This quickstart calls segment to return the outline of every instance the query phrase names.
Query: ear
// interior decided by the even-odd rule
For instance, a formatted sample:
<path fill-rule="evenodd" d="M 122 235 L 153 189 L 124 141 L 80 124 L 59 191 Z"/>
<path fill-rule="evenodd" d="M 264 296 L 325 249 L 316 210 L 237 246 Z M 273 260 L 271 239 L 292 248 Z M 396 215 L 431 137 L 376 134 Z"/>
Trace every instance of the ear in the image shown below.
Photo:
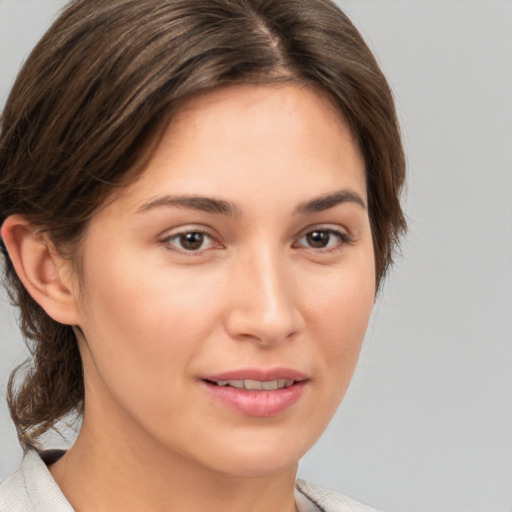
<path fill-rule="evenodd" d="M 71 263 L 60 255 L 55 247 L 47 237 L 39 231 L 22 216 L 18 215 L 11 215 L 2 224 L 1 235 L 16 273 L 31 296 L 46 312 L 52 319 L 63 324 L 74 325 L 79 325 L 79 318 L 77 306 L 77 287 L 74 283 Z"/>

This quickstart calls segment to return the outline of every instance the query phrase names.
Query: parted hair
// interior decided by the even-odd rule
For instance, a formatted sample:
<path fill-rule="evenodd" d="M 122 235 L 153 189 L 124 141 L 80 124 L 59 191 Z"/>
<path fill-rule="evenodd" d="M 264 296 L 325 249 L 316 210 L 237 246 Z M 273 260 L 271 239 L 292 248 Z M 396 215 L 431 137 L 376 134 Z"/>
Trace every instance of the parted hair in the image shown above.
<path fill-rule="evenodd" d="M 368 206 L 374 246 L 377 288 L 387 269 L 406 225 L 399 201 L 406 167 L 392 93 L 375 59 L 353 24 L 335 4 L 326 0 L 77 0 L 70 2 L 27 59 L 16 80 L 2 113 L 0 131 L 0 224 L 11 214 L 23 215 L 34 227 L 46 233 L 62 254 L 78 264 L 80 239 L 89 221 L 114 190 L 136 180 L 159 137 L 182 102 L 201 91 L 233 84 L 266 84 L 293 82 L 319 89 L 327 94 L 351 129 L 364 157 L 368 196 Z M 6 287 L 19 312 L 21 329 L 33 357 L 11 374 L 7 391 L 10 410 L 22 445 L 37 445 L 38 439 L 68 413 L 83 412 L 84 390 L 82 365 L 73 327 L 53 321 L 28 293 L 17 276 L 2 241 Z"/>

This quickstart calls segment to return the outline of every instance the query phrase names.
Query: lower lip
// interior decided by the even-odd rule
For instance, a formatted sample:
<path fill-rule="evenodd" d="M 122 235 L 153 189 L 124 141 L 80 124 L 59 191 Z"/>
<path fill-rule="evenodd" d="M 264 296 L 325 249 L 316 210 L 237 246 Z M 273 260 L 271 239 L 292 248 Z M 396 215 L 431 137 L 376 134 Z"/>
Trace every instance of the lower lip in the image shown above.
<path fill-rule="evenodd" d="M 297 402 L 301 396 L 308 381 L 297 382 L 289 387 L 271 391 L 265 390 L 250 390 L 240 389 L 228 386 L 219 386 L 203 381 L 208 390 L 214 397 L 234 411 L 244 415 L 256 417 L 270 417 L 275 416 L 285 411 Z"/>

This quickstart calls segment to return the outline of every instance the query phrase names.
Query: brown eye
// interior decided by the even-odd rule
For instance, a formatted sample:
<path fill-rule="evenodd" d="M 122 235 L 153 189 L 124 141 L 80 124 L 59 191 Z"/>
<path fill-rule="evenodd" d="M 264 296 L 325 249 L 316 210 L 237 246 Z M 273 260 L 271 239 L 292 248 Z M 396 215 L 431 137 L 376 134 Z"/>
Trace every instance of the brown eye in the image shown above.
<path fill-rule="evenodd" d="M 312 231 L 305 236 L 306 240 L 309 246 L 315 248 L 323 248 L 327 246 L 332 236 L 332 233 L 328 231 Z"/>
<path fill-rule="evenodd" d="M 302 236 L 295 245 L 298 247 L 304 247 L 312 249 L 320 249 L 332 250 L 343 247 L 344 244 L 351 243 L 349 235 L 344 232 L 333 229 L 315 229 Z"/>
<path fill-rule="evenodd" d="M 175 251 L 186 253 L 201 253 L 201 251 L 218 247 L 215 241 L 209 234 L 203 232 L 190 230 L 192 231 L 184 231 L 165 238 L 162 242 L 169 248 Z"/>
<path fill-rule="evenodd" d="M 205 238 L 204 233 L 196 232 L 192 232 L 190 233 L 186 233 L 179 236 L 179 241 L 182 248 L 189 251 L 194 251 L 200 249 L 204 242 Z"/>

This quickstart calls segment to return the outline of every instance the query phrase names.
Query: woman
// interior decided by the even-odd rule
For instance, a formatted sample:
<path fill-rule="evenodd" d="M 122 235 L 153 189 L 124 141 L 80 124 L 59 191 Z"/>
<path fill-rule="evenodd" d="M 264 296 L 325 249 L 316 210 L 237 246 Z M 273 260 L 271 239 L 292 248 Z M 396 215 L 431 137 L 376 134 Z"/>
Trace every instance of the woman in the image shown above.
<path fill-rule="evenodd" d="M 344 395 L 353 372 L 376 293 L 405 223 L 398 199 L 404 178 L 404 160 L 391 92 L 370 51 L 346 16 L 331 1 L 230 0 L 79 0 L 71 3 L 30 55 L 16 82 L 3 112 L 0 145 L 0 217 L 8 287 L 20 309 L 22 331 L 33 344 L 33 369 L 10 384 L 8 404 L 26 454 L 20 469 L 0 489 L 0 510 L 105 510 L 342 511 L 369 510 L 346 497 L 296 480 L 297 462 L 324 430 Z M 36 441 L 60 419 L 73 411 L 83 416 L 77 440 L 66 454 L 42 452 Z"/>

